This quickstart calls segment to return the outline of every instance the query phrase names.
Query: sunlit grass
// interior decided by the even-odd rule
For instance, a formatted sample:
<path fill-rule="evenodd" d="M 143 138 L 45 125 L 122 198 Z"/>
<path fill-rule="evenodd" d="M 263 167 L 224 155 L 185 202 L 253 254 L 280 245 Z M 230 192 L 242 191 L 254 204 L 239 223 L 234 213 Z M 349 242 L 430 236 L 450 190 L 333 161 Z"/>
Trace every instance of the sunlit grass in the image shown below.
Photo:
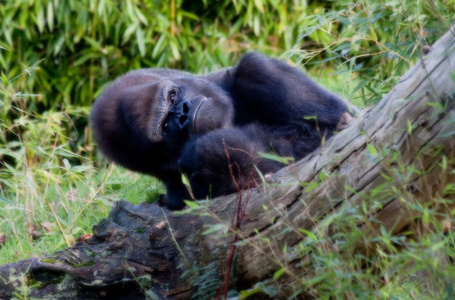
<path fill-rule="evenodd" d="M 55 176 L 46 184 L 36 185 L 35 177 L 41 170 L 29 169 L 23 174 L 17 174 L 15 178 L 9 179 L 10 186 L 8 192 L 2 194 L 3 199 L 0 203 L 0 234 L 6 234 L 6 242 L 0 250 L 0 264 L 3 264 L 26 258 L 32 255 L 40 255 L 53 253 L 57 250 L 73 245 L 79 235 L 92 233 L 92 226 L 107 216 L 114 202 L 121 199 L 127 199 L 135 204 L 144 201 L 153 201 L 164 191 L 161 185 L 153 177 L 139 175 L 115 166 L 98 169 L 90 167 L 84 171 L 84 176 L 75 180 L 70 173 Z"/>

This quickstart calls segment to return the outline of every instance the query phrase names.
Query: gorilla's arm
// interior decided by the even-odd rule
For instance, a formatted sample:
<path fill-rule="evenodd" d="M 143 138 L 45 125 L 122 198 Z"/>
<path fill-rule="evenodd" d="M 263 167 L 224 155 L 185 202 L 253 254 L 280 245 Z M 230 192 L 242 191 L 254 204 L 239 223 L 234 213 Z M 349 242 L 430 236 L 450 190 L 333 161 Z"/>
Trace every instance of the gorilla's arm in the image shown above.
<path fill-rule="evenodd" d="M 255 121 L 268 125 L 283 125 L 302 121 L 316 123 L 321 129 L 336 130 L 339 121 L 345 112 L 352 114 L 346 104 L 342 99 L 321 87 L 299 70 L 281 61 L 264 56 L 257 53 L 249 53 L 244 56 L 235 68 L 229 68 L 206 76 L 206 78 L 216 83 L 229 92 L 234 101 L 237 124 L 248 124 Z"/>
<path fill-rule="evenodd" d="M 266 133 L 260 128 L 254 125 L 243 128 L 235 128 L 219 130 L 208 133 L 201 137 L 191 140 L 184 148 L 179 160 L 179 166 L 182 172 L 188 177 L 191 187 L 193 195 L 198 199 L 202 199 L 208 196 L 214 197 L 235 192 L 244 189 L 253 187 L 257 182 L 258 176 L 255 165 L 264 173 L 273 172 L 281 168 L 281 164 L 268 160 L 260 159 L 258 152 L 268 152 L 268 138 Z"/>
<path fill-rule="evenodd" d="M 188 176 L 194 197 L 198 199 L 205 198 L 206 196 L 215 197 L 253 187 L 259 183 L 260 178 L 258 171 L 264 174 L 275 172 L 285 166 L 281 163 L 261 156 L 260 153 L 266 153 L 284 157 L 299 158 L 304 157 L 320 146 L 320 140 L 317 132 L 312 131 L 307 124 L 297 124 L 281 127 L 268 127 L 257 124 L 252 124 L 245 127 L 239 127 L 219 130 L 208 133 L 187 143 L 183 150 L 178 163 L 181 171 Z"/>
<path fill-rule="evenodd" d="M 165 182 L 166 190 L 166 194 L 164 195 L 163 204 L 170 209 L 181 209 L 185 207 L 183 200 L 190 200 L 191 198 L 190 193 L 189 195 L 188 189 L 182 182 L 180 172 L 175 177 Z"/>

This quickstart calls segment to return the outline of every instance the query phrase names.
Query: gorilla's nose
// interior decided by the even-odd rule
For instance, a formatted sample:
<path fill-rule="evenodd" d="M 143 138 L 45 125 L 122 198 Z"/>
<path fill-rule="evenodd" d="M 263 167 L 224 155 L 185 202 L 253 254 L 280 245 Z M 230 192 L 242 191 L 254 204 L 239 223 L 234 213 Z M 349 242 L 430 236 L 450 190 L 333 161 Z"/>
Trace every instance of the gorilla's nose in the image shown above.
<path fill-rule="evenodd" d="M 191 107 L 191 102 L 186 100 L 179 103 L 177 110 L 178 112 L 178 121 L 180 128 L 183 128 L 187 126 L 189 121 L 189 114 Z"/>

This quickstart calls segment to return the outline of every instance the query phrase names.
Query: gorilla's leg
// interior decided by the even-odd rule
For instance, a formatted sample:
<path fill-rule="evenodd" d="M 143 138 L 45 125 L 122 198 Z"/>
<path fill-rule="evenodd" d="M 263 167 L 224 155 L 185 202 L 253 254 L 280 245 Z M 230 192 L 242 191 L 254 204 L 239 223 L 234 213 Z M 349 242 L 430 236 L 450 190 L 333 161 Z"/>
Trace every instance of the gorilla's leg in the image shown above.
<path fill-rule="evenodd" d="M 327 129 L 331 131 L 335 131 L 344 113 L 350 110 L 346 103 L 339 97 L 328 91 L 313 81 L 298 69 L 278 60 L 255 53 L 249 53 L 243 57 L 235 69 L 230 71 L 232 75 L 230 88 L 232 96 L 236 99 L 235 104 L 236 117 L 241 124 L 250 123 L 253 119 L 267 125 L 286 124 L 305 121 L 317 124 L 321 130 Z"/>

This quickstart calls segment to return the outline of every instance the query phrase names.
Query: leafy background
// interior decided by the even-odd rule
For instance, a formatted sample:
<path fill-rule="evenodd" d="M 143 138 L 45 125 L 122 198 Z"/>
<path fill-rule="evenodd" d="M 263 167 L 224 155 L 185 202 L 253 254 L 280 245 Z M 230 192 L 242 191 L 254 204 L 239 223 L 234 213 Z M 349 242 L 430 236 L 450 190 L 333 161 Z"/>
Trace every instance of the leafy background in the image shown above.
<path fill-rule="evenodd" d="M 398 79 L 421 55 L 423 46 L 430 45 L 447 30 L 454 18 L 455 4 L 454 0 L 378 1 L 235 0 L 171 1 L 105 0 L 4 0 L 0 6 L 0 223 L 0 264 L 52 252 L 72 244 L 77 236 L 91 232 L 91 226 L 107 215 L 114 199 L 125 198 L 134 202 L 153 201 L 164 189 L 155 179 L 132 173 L 107 163 L 97 154 L 88 123 L 88 115 L 91 105 L 107 83 L 128 70 L 146 67 L 178 68 L 200 74 L 233 65 L 248 51 L 257 51 L 285 60 L 307 72 L 316 80 L 360 107 L 374 104 L 395 85 Z M 365 274 L 337 256 L 321 255 L 321 273 L 332 276 L 336 283 L 346 283 L 345 288 L 337 292 L 317 282 L 316 286 L 328 296 L 355 298 L 370 292 L 386 298 L 399 295 L 412 298 L 410 290 L 418 295 L 446 295 L 454 276 L 452 270 L 441 269 L 428 247 L 436 240 L 443 246 L 448 242 L 439 231 L 421 238 L 421 242 L 383 258 L 384 272 L 394 274 L 385 287 L 377 288 L 374 274 Z M 422 257 L 413 266 L 435 275 L 441 287 L 430 292 L 412 283 L 403 285 L 407 278 L 390 271 L 399 265 L 409 271 L 409 263 L 416 257 Z M 333 284 L 324 276 L 326 286 Z M 330 268 L 337 261 L 339 269 Z M 340 279 L 340 273 L 351 276 Z"/>

